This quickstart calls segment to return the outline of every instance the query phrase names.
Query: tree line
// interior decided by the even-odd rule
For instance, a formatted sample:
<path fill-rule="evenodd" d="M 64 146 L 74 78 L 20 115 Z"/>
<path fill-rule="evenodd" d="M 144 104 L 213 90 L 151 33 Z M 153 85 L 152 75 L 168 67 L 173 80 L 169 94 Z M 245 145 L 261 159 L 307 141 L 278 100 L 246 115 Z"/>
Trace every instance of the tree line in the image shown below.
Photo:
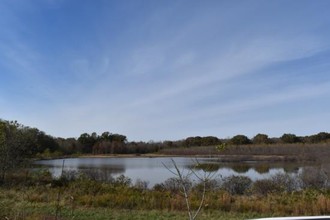
<path fill-rule="evenodd" d="M 189 137 L 181 140 L 156 142 L 152 141 L 147 142 L 139 141 L 140 142 L 132 141 L 130 143 L 125 135 L 108 132 L 104 132 L 99 135 L 95 132 L 90 134 L 86 133 L 81 134 L 78 138 L 68 138 L 54 137 L 36 128 L 33 128 L 20 124 L 16 121 L 8 121 L 0 119 L 0 182 L 4 179 L 7 171 L 31 158 L 43 156 L 59 156 L 77 154 L 141 154 L 158 152 L 163 149 L 185 148 L 203 146 L 218 146 L 223 144 L 230 145 L 249 145 L 253 144 L 258 145 L 303 143 L 312 144 L 326 142 L 330 142 L 330 133 L 325 132 L 303 137 L 287 133 L 278 138 L 271 138 L 264 134 L 258 134 L 251 139 L 244 135 L 238 135 L 225 139 L 220 139 L 217 137 L 211 136 L 199 137 L 201 136 Z"/>
<path fill-rule="evenodd" d="M 258 134 L 251 138 L 241 134 L 229 138 L 223 139 L 213 136 L 196 136 L 174 141 L 167 140 L 158 142 L 150 141 L 146 142 L 142 141 L 128 141 L 125 135 L 113 133 L 107 131 L 100 134 L 100 135 L 95 132 L 91 133 L 83 133 L 77 138 L 68 138 L 54 137 L 36 128 L 33 128 L 20 124 L 16 121 L 6 121 L 0 119 L 0 136 L 1 150 L 6 151 L 7 147 L 9 151 L 19 152 L 28 157 L 47 152 L 52 153 L 56 152 L 63 155 L 79 153 L 84 154 L 129 154 L 133 153 L 140 154 L 157 152 L 161 149 L 167 148 L 171 148 L 207 146 L 215 146 L 223 144 L 232 145 L 249 145 L 253 144 L 258 145 L 303 143 L 309 144 L 326 142 L 330 142 L 330 133 L 324 132 L 308 136 L 298 136 L 294 134 L 286 133 L 279 137 L 271 138 L 266 134 Z"/>

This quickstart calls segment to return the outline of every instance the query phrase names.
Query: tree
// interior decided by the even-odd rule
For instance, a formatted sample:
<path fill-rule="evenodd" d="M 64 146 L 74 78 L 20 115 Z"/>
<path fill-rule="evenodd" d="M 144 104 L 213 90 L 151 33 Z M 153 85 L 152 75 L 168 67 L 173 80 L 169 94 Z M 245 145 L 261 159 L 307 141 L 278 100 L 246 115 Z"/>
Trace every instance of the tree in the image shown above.
<path fill-rule="evenodd" d="M 238 135 L 234 136 L 234 137 L 230 139 L 230 144 L 237 145 L 246 145 L 251 143 L 250 139 L 247 136 L 243 135 Z"/>
<path fill-rule="evenodd" d="M 269 140 L 268 135 L 264 134 L 260 134 L 260 133 L 256 135 L 252 140 L 253 143 L 256 144 L 269 144 L 270 142 L 270 138 Z"/>
<path fill-rule="evenodd" d="M 7 173 L 11 170 L 19 167 L 30 154 L 30 150 L 27 148 L 26 141 L 23 131 L 23 126 L 19 124 L 15 121 L 16 122 L 12 122 L 4 121 L 0 120 L 0 183 L 4 183 L 6 178 Z"/>
<path fill-rule="evenodd" d="M 56 141 L 52 136 L 48 135 L 41 131 L 38 131 L 37 137 L 36 139 L 36 143 L 34 143 L 36 147 L 36 151 L 33 153 L 42 153 L 46 150 L 48 150 L 51 152 L 55 152 L 53 151 L 59 150 L 59 145 Z"/>
<path fill-rule="evenodd" d="M 78 141 L 82 146 L 81 145 L 82 150 L 82 153 L 92 153 L 92 150 L 94 145 L 98 140 L 98 138 L 95 132 L 94 131 L 91 135 L 86 133 L 81 134 L 79 138 L 78 137 Z"/>
<path fill-rule="evenodd" d="M 330 133 L 322 132 L 319 133 L 314 135 L 309 136 L 308 138 L 311 143 L 317 143 L 324 142 L 330 139 Z"/>
<path fill-rule="evenodd" d="M 121 143 L 123 144 L 127 142 L 127 140 L 126 136 L 118 134 L 110 134 L 110 141 L 112 142 L 116 142 Z"/>
<path fill-rule="evenodd" d="M 57 138 L 56 141 L 59 147 L 59 150 L 65 154 L 71 154 L 76 153 L 80 151 L 78 141 L 74 138 Z"/>
<path fill-rule="evenodd" d="M 184 145 L 188 147 L 205 146 L 210 146 L 214 145 L 221 144 L 221 142 L 217 137 L 209 136 L 203 137 L 197 136 L 195 137 L 189 137 L 184 140 Z"/>
<path fill-rule="evenodd" d="M 107 131 L 108 132 L 103 132 L 100 137 L 100 139 L 104 140 L 105 141 L 111 141 L 111 136 L 110 138 L 111 133 Z"/>
<path fill-rule="evenodd" d="M 286 133 L 282 135 L 281 138 L 280 138 L 283 143 L 296 143 L 301 142 L 299 137 L 298 137 L 294 134 L 292 134 Z"/>
<path fill-rule="evenodd" d="M 93 154 L 104 154 L 113 153 L 112 145 L 110 141 L 106 140 L 101 140 L 94 144 L 93 149 Z"/>
<path fill-rule="evenodd" d="M 189 169 L 185 174 L 185 171 L 179 169 L 175 161 L 171 158 L 172 163 L 174 167 L 174 171 L 173 171 L 163 163 L 163 166 L 177 178 L 173 178 L 174 182 L 174 186 L 181 192 L 184 197 L 184 198 L 187 208 L 189 220 L 195 220 L 200 212 L 203 206 L 204 206 L 206 194 L 207 184 L 211 182 L 214 177 L 216 173 L 217 172 L 207 172 L 208 168 L 201 174 L 196 173 L 193 169 Z M 193 211 L 190 202 L 191 184 L 190 178 L 193 174 L 200 182 L 202 186 L 202 193 L 200 202 L 198 207 L 196 211 Z M 200 164 L 196 158 L 196 167 L 200 166 Z"/>
<path fill-rule="evenodd" d="M 202 137 L 202 146 L 213 146 L 221 144 L 221 142 L 217 137 L 211 136 L 205 136 L 207 137 Z"/>
<path fill-rule="evenodd" d="M 201 146 L 202 142 L 202 138 L 199 136 L 195 136 L 197 137 L 190 137 L 186 138 L 185 143 L 185 144 L 187 147 L 196 146 Z"/>

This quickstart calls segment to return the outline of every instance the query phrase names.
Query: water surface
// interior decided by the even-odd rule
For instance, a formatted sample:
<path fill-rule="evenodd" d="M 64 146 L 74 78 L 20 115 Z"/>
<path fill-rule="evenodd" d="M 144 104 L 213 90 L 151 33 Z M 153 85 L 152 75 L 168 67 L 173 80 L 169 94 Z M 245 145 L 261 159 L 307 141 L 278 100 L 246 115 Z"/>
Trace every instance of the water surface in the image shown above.
<path fill-rule="evenodd" d="M 149 186 L 152 186 L 158 183 L 161 183 L 174 176 L 168 169 L 175 171 L 173 163 L 170 157 L 158 157 L 154 158 L 140 157 L 135 158 L 69 158 L 64 160 L 64 171 L 94 172 L 100 176 L 109 177 L 116 177 L 120 175 L 124 175 L 132 179 L 133 184 L 137 179 L 149 182 Z M 234 163 L 222 163 L 216 158 L 197 158 L 175 157 L 174 160 L 180 171 L 187 172 L 187 170 L 192 169 L 200 173 L 203 168 L 216 173 L 215 178 L 224 178 L 233 175 L 237 175 L 246 176 L 254 180 L 266 178 L 278 173 L 288 173 L 292 175 L 297 175 L 303 167 L 299 164 L 285 163 L 260 163 L 256 162 Z M 61 175 L 62 169 L 63 159 L 56 159 L 54 160 L 42 160 L 34 162 L 39 167 L 49 169 L 53 176 L 57 177 Z M 196 166 L 198 162 L 202 166 Z"/>

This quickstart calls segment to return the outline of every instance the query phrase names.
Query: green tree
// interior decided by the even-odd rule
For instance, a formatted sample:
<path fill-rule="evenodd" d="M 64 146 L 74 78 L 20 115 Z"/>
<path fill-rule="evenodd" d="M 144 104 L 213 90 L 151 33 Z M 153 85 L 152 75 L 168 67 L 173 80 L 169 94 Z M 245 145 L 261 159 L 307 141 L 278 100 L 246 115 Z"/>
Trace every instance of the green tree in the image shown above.
<path fill-rule="evenodd" d="M 9 122 L 0 120 L 0 183 L 4 183 L 8 172 L 20 166 L 29 155 L 31 151 L 27 147 L 26 142 L 26 138 L 24 135 L 23 129 L 24 127 L 16 122 Z"/>
<path fill-rule="evenodd" d="M 80 151 L 78 141 L 74 138 L 57 138 L 56 141 L 59 147 L 59 150 L 65 154 L 69 154 L 78 153 Z"/>
<path fill-rule="evenodd" d="M 268 135 L 264 134 L 260 134 L 260 133 L 256 135 L 252 140 L 253 143 L 256 144 L 266 144 L 270 143 L 270 138 L 269 140 Z"/>
<path fill-rule="evenodd" d="M 217 137 L 211 136 L 205 136 L 207 137 L 202 137 L 202 146 L 213 146 L 221 144 L 221 142 Z"/>
<path fill-rule="evenodd" d="M 230 144 L 237 145 L 243 145 L 250 144 L 251 142 L 251 141 L 247 136 L 243 135 L 237 135 L 233 137 L 230 140 Z"/>
<path fill-rule="evenodd" d="M 309 142 L 313 143 L 317 143 L 324 142 L 330 139 L 330 133 L 322 132 L 319 133 L 314 135 L 312 135 L 308 137 L 309 141 Z"/>
<path fill-rule="evenodd" d="M 85 133 L 81 134 L 79 138 L 78 137 L 78 141 L 81 145 L 82 154 L 83 153 L 92 153 L 92 150 L 94 145 L 98 140 L 98 138 L 95 132 L 94 131 L 91 135 L 87 133 Z"/>
<path fill-rule="evenodd" d="M 281 138 L 280 138 L 283 143 L 297 143 L 301 142 L 300 138 L 295 135 L 295 134 L 286 133 L 282 135 Z"/>
<path fill-rule="evenodd" d="M 194 146 L 201 146 L 202 142 L 202 138 L 199 136 L 195 136 L 197 137 L 190 137 L 186 138 L 185 142 L 185 146 L 189 147 Z"/>
<path fill-rule="evenodd" d="M 110 134 L 110 141 L 113 142 L 121 143 L 123 144 L 127 142 L 127 140 L 126 136 L 119 134 Z"/>

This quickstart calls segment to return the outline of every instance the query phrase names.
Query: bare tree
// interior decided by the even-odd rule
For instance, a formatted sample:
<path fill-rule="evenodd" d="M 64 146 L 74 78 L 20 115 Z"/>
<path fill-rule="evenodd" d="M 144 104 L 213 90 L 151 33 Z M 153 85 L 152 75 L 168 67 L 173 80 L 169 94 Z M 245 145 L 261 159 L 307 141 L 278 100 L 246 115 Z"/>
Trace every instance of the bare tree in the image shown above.
<path fill-rule="evenodd" d="M 167 166 L 163 163 L 163 166 L 170 172 L 174 175 L 175 175 L 178 180 L 179 185 L 181 189 L 180 192 L 183 194 L 184 198 L 187 208 L 189 219 L 190 220 L 195 220 L 200 212 L 205 202 L 205 200 L 207 185 L 214 177 L 216 173 L 217 172 L 208 172 L 207 169 L 203 170 L 202 174 L 195 172 L 192 168 L 185 170 L 180 170 L 177 165 L 173 158 L 171 158 L 172 163 L 174 167 L 174 171 L 172 170 Z M 202 185 L 202 193 L 200 202 L 198 207 L 196 211 L 192 210 L 189 197 L 190 197 L 191 187 L 189 183 L 190 181 L 191 176 L 193 176 L 199 180 Z M 199 167 L 200 164 L 196 158 L 195 162 L 196 162 L 194 166 Z"/>

